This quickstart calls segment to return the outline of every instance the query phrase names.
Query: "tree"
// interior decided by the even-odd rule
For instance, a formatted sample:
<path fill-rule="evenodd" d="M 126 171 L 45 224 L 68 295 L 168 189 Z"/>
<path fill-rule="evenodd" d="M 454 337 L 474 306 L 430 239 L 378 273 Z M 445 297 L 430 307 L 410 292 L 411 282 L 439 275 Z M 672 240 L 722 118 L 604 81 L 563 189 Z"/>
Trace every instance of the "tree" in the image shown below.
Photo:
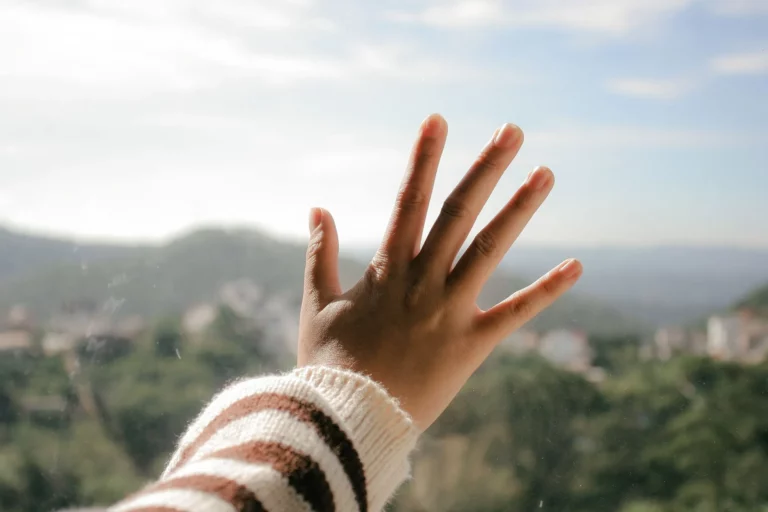
<path fill-rule="evenodd" d="M 107 365 L 94 368 L 91 373 L 91 385 L 99 403 L 102 419 L 111 435 L 126 451 L 140 473 L 148 477 L 153 475 L 157 461 L 167 456 L 173 449 L 176 441 L 185 428 L 215 391 L 210 373 L 192 358 L 159 358 L 150 353 L 138 351 L 131 356 Z"/>

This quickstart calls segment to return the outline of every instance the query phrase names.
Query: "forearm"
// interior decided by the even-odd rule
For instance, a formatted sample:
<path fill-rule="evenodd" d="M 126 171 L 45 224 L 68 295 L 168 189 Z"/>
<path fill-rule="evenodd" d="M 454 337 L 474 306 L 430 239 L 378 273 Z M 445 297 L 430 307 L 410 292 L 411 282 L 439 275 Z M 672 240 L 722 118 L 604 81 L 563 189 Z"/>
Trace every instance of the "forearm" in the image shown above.
<path fill-rule="evenodd" d="M 409 418 L 379 385 L 360 375 L 326 368 L 312 367 L 297 370 L 287 375 L 246 380 L 233 384 L 217 395 L 187 430 L 160 480 L 114 507 L 116 511 L 162 510 L 197 511 L 265 510 L 274 512 L 300 510 L 378 511 L 408 474 L 408 456 L 415 443 L 417 432 Z"/>

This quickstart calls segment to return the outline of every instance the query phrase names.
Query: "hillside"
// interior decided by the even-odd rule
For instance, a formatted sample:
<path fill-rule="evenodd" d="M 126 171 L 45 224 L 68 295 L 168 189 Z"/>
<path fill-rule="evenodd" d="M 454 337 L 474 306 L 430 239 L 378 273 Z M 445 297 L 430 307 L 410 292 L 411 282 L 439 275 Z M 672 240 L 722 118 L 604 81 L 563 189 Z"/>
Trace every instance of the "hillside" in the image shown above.
<path fill-rule="evenodd" d="M 534 246 L 521 244 L 514 246 L 502 263 L 505 271 L 528 280 L 535 279 L 568 257 L 578 257 L 585 267 L 584 274 L 575 287 L 573 292 L 582 297 L 589 297 L 627 315 L 654 326 L 685 324 L 719 310 L 728 308 L 754 288 L 756 282 L 768 282 L 768 249 L 727 247 L 662 246 L 658 247 L 616 247 Z M 358 247 L 352 254 L 362 260 L 374 252 L 370 247 Z"/>
<path fill-rule="evenodd" d="M 566 257 L 576 256 L 584 263 L 585 273 L 575 289 L 577 293 L 590 296 L 630 315 L 658 325 L 682 323 L 707 315 L 712 311 L 727 308 L 754 288 L 755 282 L 768 282 L 768 250 L 721 247 L 640 247 L 605 248 L 584 247 L 522 247 L 512 250 L 505 262 L 509 271 L 527 277 L 539 275 Z"/>
<path fill-rule="evenodd" d="M 218 288 L 226 282 L 242 278 L 250 278 L 268 293 L 283 293 L 300 298 L 304 252 L 304 247 L 277 241 L 257 232 L 241 230 L 232 231 L 209 229 L 194 232 L 162 246 L 134 248 L 124 252 L 116 251 L 112 258 L 92 258 L 88 263 L 65 261 L 61 264 L 44 266 L 33 272 L 27 271 L 18 277 L 7 279 L 0 291 L 0 309 L 19 303 L 25 304 L 38 315 L 45 316 L 53 312 L 66 302 L 74 300 L 87 300 L 117 308 L 116 314 L 138 314 L 146 316 L 177 312 L 194 303 L 211 299 Z M 342 261 L 342 273 L 357 272 L 363 267 L 359 263 Z"/>
<path fill-rule="evenodd" d="M 766 285 L 759 288 L 750 293 L 736 304 L 737 309 L 745 308 L 752 309 L 759 312 L 768 313 L 768 283 Z"/>
<path fill-rule="evenodd" d="M 20 303 L 27 305 L 35 314 L 44 317 L 54 312 L 69 300 L 92 300 L 118 315 L 137 314 L 149 317 L 178 312 L 195 303 L 210 300 L 221 284 L 237 279 L 248 278 L 268 292 L 284 295 L 298 303 L 302 284 L 305 246 L 278 240 L 255 231 L 242 230 L 204 229 L 181 237 L 161 246 L 122 247 L 94 246 L 87 249 L 70 243 L 19 235 L 19 244 L 31 255 L 26 264 L 14 263 L 18 273 L 6 277 L 0 290 L 0 312 Z M 567 326 L 595 333 L 636 332 L 643 329 L 643 324 L 604 305 L 572 295 L 566 297 L 534 321 L 533 326 L 542 329 Z M 486 306 L 499 301 L 524 285 L 525 281 L 497 271 L 481 297 L 481 306 Z M 358 259 L 341 257 L 340 268 L 343 283 L 349 286 L 363 274 L 364 263 Z M 14 235 L 6 231 L 4 243 L 9 253 L 22 254 L 21 250 L 14 247 Z M 51 250 L 51 255 L 35 255 L 34 247 L 43 252 Z M 73 247 L 84 256 L 72 259 Z"/>
<path fill-rule="evenodd" d="M 0 226 L 0 283 L 4 280 L 66 263 L 75 264 L 88 263 L 101 260 L 125 257 L 134 257 L 146 251 L 146 247 L 77 243 L 73 241 L 24 234 L 5 229 Z"/>

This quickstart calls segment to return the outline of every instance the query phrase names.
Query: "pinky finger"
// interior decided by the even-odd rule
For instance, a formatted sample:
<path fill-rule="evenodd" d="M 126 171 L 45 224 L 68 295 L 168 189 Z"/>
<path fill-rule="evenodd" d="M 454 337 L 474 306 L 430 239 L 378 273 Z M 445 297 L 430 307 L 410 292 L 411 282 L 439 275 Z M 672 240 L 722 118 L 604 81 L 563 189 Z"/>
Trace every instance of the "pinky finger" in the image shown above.
<path fill-rule="evenodd" d="M 574 285 L 581 275 L 583 270 L 581 263 L 573 258 L 565 261 L 527 287 L 515 293 L 505 300 L 480 315 L 477 324 L 477 330 L 481 339 L 487 339 L 493 346 L 514 331 L 518 329 L 553 303 Z"/>

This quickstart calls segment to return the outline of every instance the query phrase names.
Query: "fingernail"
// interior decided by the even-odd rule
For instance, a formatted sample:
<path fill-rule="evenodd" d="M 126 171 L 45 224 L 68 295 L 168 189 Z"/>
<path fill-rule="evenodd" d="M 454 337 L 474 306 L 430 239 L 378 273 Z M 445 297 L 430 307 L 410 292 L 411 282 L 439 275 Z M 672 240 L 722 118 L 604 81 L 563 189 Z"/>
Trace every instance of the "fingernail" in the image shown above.
<path fill-rule="evenodd" d="M 432 114 L 425 119 L 422 123 L 421 130 L 422 134 L 429 137 L 433 137 L 438 135 L 443 128 L 444 122 L 443 118 L 438 114 Z"/>
<path fill-rule="evenodd" d="M 494 142 L 497 146 L 507 148 L 512 147 L 518 139 L 521 133 L 520 128 L 510 123 L 505 123 L 500 129 L 494 138 Z"/>
<path fill-rule="evenodd" d="M 315 230 L 320 224 L 322 220 L 322 209 L 318 208 L 311 208 L 309 218 L 309 225 L 310 233 L 314 232 Z"/>
<path fill-rule="evenodd" d="M 559 273 L 568 279 L 573 278 L 580 274 L 582 269 L 581 265 L 577 260 L 573 259 L 569 259 L 561 265 L 559 269 Z"/>
<path fill-rule="evenodd" d="M 530 186 L 535 190 L 539 191 L 544 189 L 549 185 L 551 173 L 547 168 L 543 167 L 539 167 L 532 171 L 528 176 L 527 180 Z"/>

